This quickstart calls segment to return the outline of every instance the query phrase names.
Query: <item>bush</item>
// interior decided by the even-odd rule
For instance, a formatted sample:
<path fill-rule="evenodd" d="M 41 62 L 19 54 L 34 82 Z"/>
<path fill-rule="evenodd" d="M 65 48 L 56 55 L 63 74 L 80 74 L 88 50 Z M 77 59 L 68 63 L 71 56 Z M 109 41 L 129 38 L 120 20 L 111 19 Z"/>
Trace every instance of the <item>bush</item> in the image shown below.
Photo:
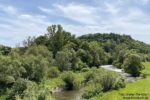
<path fill-rule="evenodd" d="M 60 72 L 57 67 L 51 67 L 50 69 L 49 67 L 48 76 L 48 77 L 53 78 L 55 78 L 59 76 Z"/>
<path fill-rule="evenodd" d="M 82 67 L 81 72 L 85 72 L 89 71 L 89 68 L 83 68 Z"/>
<path fill-rule="evenodd" d="M 122 78 L 117 78 L 119 79 L 115 81 L 117 82 L 115 82 L 113 88 L 117 90 L 117 89 L 122 88 L 126 87 L 125 86 L 125 80 Z"/>
<path fill-rule="evenodd" d="M 66 85 L 66 87 L 68 90 L 79 89 L 80 85 L 81 87 L 81 81 L 77 78 L 79 77 L 76 77 L 74 73 L 70 71 L 69 72 L 65 72 L 62 76 L 62 78 Z"/>
<path fill-rule="evenodd" d="M 100 84 L 93 84 L 95 83 L 91 84 L 86 87 L 85 87 L 84 91 L 82 95 L 82 98 L 87 99 L 91 98 L 92 97 L 101 93 L 102 93 L 102 88 Z"/>
<path fill-rule="evenodd" d="M 131 54 L 127 55 L 127 56 L 123 64 L 123 69 L 124 67 L 125 72 L 129 73 L 133 76 L 135 77 L 140 75 L 141 70 L 145 68 L 144 67 L 141 63 L 141 60 L 139 55 L 135 54 Z"/>
<path fill-rule="evenodd" d="M 74 87 L 74 81 L 75 77 L 74 73 L 69 71 L 70 72 L 66 72 L 62 77 L 62 78 L 66 85 L 66 87 L 68 90 L 72 90 Z"/>
<path fill-rule="evenodd" d="M 88 71 L 85 75 L 84 83 L 85 82 L 86 83 L 91 81 L 94 80 L 94 79 L 96 75 L 96 73 L 94 73 L 94 72 L 90 70 L 91 71 Z"/>
<path fill-rule="evenodd" d="M 33 82 L 27 80 L 25 81 L 25 85 L 26 89 L 20 94 L 17 94 L 13 97 L 15 97 L 15 100 L 52 100 L 52 98 L 49 91 L 42 86 L 39 85 Z"/>
<path fill-rule="evenodd" d="M 50 65 L 47 59 L 40 56 L 27 55 L 29 56 L 25 56 L 25 57 L 22 62 L 23 62 L 22 65 L 25 69 L 27 71 L 23 74 L 23 78 L 27 78 L 28 79 L 36 82 L 40 82 L 47 77 L 48 66 L 50 66 Z"/>
<path fill-rule="evenodd" d="M 103 75 L 101 82 L 101 86 L 102 84 L 103 91 L 107 91 L 112 89 L 113 87 L 114 82 L 115 84 L 116 77 L 113 73 L 107 72 Z"/>
<path fill-rule="evenodd" d="M 13 86 L 12 88 L 7 91 L 8 95 L 6 99 L 8 100 L 12 99 L 10 100 L 15 100 L 15 96 L 20 95 L 21 98 L 23 98 L 23 94 L 22 96 L 23 93 L 27 88 L 29 86 L 32 84 L 36 84 L 35 83 L 21 78 L 20 78 L 17 80 L 16 81 Z"/>
<path fill-rule="evenodd" d="M 117 89 L 125 87 L 125 82 L 123 78 L 122 77 L 118 77 L 118 74 L 114 73 L 115 72 L 110 72 L 106 71 L 104 75 L 103 74 L 102 79 L 100 83 L 101 83 L 102 87 L 104 92 L 107 91 L 114 89 Z"/>

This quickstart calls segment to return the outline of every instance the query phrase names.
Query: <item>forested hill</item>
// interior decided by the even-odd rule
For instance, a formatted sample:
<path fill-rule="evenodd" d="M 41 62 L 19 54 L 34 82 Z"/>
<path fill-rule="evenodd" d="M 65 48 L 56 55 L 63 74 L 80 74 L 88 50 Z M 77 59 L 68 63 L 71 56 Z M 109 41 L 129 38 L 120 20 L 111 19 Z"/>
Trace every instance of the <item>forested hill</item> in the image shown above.
<path fill-rule="evenodd" d="M 113 33 L 108 34 L 110 33 L 96 33 L 94 34 L 88 34 L 80 36 L 79 39 L 88 41 L 92 41 L 107 42 L 109 40 L 111 40 L 117 43 L 122 43 L 126 41 L 130 41 L 134 39 L 130 38 L 132 37 L 128 35 L 121 35 Z"/>
<path fill-rule="evenodd" d="M 105 50 L 109 52 L 109 49 L 113 49 L 118 45 L 123 45 L 124 47 L 124 48 L 128 49 L 132 50 L 130 49 L 135 49 L 137 52 L 142 53 L 150 53 L 150 45 L 140 41 L 136 40 L 135 40 L 129 35 L 123 35 L 112 33 L 97 33 L 93 34 L 89 34 L 83 35 L 79 37 L 78 38 L 83 41 L 89 41 L 87 42 L 97 41 L 103 44 Z"/>

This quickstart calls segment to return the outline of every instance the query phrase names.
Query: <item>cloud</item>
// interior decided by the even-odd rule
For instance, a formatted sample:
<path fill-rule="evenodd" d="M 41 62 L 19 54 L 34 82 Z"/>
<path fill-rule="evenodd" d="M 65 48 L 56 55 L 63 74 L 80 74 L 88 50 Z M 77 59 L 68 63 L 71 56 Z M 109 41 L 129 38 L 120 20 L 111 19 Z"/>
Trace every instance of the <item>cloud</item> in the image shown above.
<path fill-rule="evenodd" d="M 0 11 L 2 11 L 10 15 L 11 14 L 16 14 L 18 12 L 16 8 L 12 6 L 2 5 L 0 5 Z"/>
<path fill-rule="evenodd" d="M 50 9 L 39 6 L 38 9 L 39 9 L 43 12 L 48 13 L 52 13 L 54 12 Z"/>
<path fill-rule="evenodd" d="M 118 14 L 119 10 L 116 6 L 109 3 L 105 3 L 106 9 L 105 11 L 113 15 L 114 15 Z"/>
<path fill-rule="evenodd" d="M 47 21 L 46 16 L 37 14 L 30 14 L 19 11 L 18 9 L 12 6 L 8 5 L 8 6 L 6 9 L 5 6 L 0 6 L 2 8 L 1 11 L 5 12 L 5 16 L 1 17 L 0 16 L 0 21 L 2 21 L 2 23 L 0 25 L 1 30 L 0 31 L 0 43 L 11 46 L 15 46 L 16 44 L 20 43 L 29 36 L 37 36 L 41 34 L 44 34 L 46 30 L 46 28 L 49 24 L 50 26 L 50 22 Z M 11 15 L 11 17 L 9 17 L 7 16 Z M 12 13 L 9 13 L 10 12 Z"/>
<path fill-rule="evenodd" d="M 57 16 L 62 16 L 67 18 L 78 22 L 82 24 L 97 24 L 97 20 L 101 19 L 100 18 L 100 16 L 98 16 L 96 10 L 97 12 L 97 8 L 91 6 L 80 4 L 72 3 L 68 3 L 70 4 L 63 5 L 57 4 L 53 4 L 53 8 L 54 6 L 53 10 L 48 9 L 46 8 L 40 7 L 39 9 L 44 12 L 47 13 L 53 13 L 59 15 Z"/>
<path fill-rule="evenodd" d="M 150 2 L 150 0 L 136 0 L 137 3 L 144 5 L 148 5 Z"/>
<path fill-rule="evenodd" d="M 23 12 L 19 9 L 23 9 L 24 8 L 15 7 L 11 5 L 0 5 L 0 12 L 6 13 L 5 14 L 5 16 L 0 16 L 0 22 L 1 20 L 0 29 L 1 27 L 0 34 L 0 43 L 2 43 L 13 46 L 18 43 L 19 43 L 23 40 L 28 36 L 37 36 L 41 34 L 46 33 L 46 29 L 48 25 L 55 24 L 61 24 L 64 28 L 65 30 L 69 31 L 78 36 L 84 34 L 88 33 L 103 32 L 112 32 L 128 34 L 136 38 L 144 41 L 146 42 L 148 41 L 144 39 L 145 36 L 149 37 L 150 35 L 148 32 L 150 32 L 150 19 L 149 17 L 150 13 L 144 8 L 148 7 L 150 0 L 104 0 L 106 1 L 99 0 L 95 0 L 95 2 L 91 2 L 91 4 L 82 3 L 78 2 L 69 2 L 65 4 L 63 3 L 54 3 L 49 6 L 39 5 L 37 5 L 37 11 L 35 12 L 31 10 L 30 8 L 31 12 Z"/>

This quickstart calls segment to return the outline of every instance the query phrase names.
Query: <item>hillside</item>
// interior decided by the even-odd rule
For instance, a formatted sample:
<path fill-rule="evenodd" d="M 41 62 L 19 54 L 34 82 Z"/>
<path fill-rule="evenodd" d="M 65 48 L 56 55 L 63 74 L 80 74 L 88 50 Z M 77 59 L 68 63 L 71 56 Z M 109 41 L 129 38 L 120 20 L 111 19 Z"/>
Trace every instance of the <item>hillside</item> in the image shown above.
<path fill-rule="evenodd" d="M 123 45 L 123 43 L 126 47 L 124 48 L 131 49 L 129 50 L 134 49 L 138 52 L 141 53 L 150 53 L 150 45 L 140 41 L 136 40 L 134 40 L 131 36 L 127 35 L 122 35 L 114 33 L 94 33 L 96 34 L 91 34 L 83 35 L 79 37 L 78 38 L 83 41 L 89 41 L 87 42 L 97 41 L 103 44 L 103 45 L 105 49 L 105 43 L 108 47 L 109 45 L 111 49 L 115 49 L 113 48 L 118 45 Z"/>

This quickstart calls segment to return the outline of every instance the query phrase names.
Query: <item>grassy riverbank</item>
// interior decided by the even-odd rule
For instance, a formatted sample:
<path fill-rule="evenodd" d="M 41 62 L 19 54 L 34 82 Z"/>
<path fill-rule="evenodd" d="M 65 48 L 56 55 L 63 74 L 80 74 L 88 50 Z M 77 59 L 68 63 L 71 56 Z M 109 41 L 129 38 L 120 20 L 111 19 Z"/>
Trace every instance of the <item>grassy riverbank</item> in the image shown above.
<path fill-rule="evenodd" d="M 104 100 L 123 100 L 123 98 L 122 94 L 125 95 L 130 94 L 128 93 L 136 95 L 135 94 L 147 93 L 146 94 L 146 96 L 144 96 L 149 98 L 146 100 L 149 100 L 150 98 L 150 85 L 149 87 L 150 83 L 150 76 L 147 76 L 147 78 L 139 80 L 133 83 L 128 83 L 126 86 L 126 88 L 121 89 L 105 93 L 101 96 L 102 95 L 98 95 L 92 98 L 91 100 L 101 100 L 99 99 Z M 146 62 L 142 63 L 145 65 L 145 69 L 141 72 L 145 74 L 150 74 L 150 62 Z"/>

